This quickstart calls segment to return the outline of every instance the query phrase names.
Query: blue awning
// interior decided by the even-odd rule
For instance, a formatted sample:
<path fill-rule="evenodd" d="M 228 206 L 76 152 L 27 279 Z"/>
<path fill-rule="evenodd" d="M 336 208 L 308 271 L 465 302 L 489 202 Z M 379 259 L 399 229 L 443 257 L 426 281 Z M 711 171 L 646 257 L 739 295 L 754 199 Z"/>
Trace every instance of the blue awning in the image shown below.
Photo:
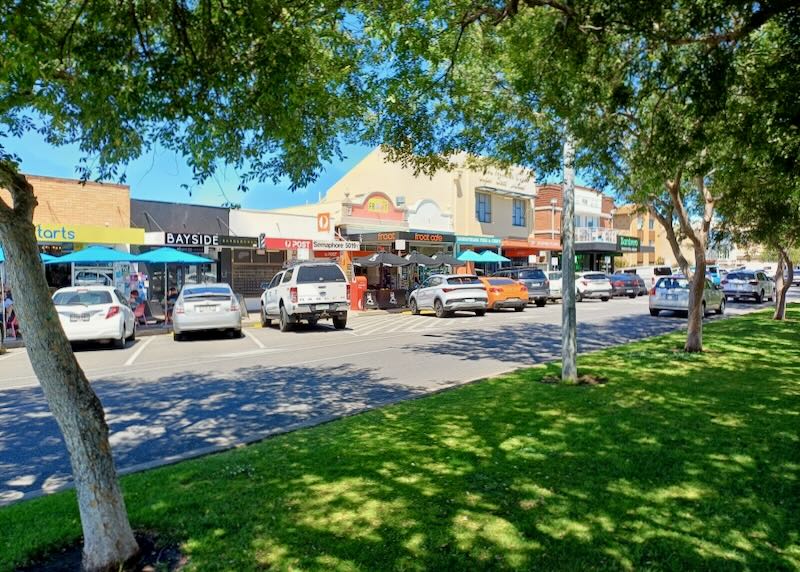
<path fill-rule="evenodd" d="M 212 264 L 217 261 L 203 257 L 190 253 L 167 247 L 163 247 L 155 250 L 146 252 L 139 255 L 135 261 L 154 264 L 174 264 L 183 265 L 206 264 Z"/>
<path fill-rule="evenodd" d="M 46 264 L 59 264 L 66 263 L 89 264 L 104 264 L 118 262 L 134 262 L 138 261 L 137 255 L 100 246 L 93 246 L 82 250 L 73 252 L 46 262 Z"/>

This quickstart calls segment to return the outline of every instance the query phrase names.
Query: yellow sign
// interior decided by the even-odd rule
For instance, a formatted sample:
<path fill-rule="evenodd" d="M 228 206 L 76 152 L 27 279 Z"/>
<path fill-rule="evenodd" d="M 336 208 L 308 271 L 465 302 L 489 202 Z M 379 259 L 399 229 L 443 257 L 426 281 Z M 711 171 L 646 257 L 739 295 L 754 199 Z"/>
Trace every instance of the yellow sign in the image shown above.
<path fill-rule="evenodd" d="M 140 245 L 144 244 L 144 229 L 132 228 L 117 228 L 101 226 L 81 225 L 71 225 L 37 224 L 36 229 L 37 241 L 41 243 L 60 243 L 69 242 L 74 243 L 121 244 L 127 244 Z"/>
<path fill-rule="evenodd" d="M 367 206 L 367 211 L 371 212 L 382 213 L 388 213 L 390 209 L 390 205 L 389 200 L 384 197 L 372 197 L 368 199 Z"/>

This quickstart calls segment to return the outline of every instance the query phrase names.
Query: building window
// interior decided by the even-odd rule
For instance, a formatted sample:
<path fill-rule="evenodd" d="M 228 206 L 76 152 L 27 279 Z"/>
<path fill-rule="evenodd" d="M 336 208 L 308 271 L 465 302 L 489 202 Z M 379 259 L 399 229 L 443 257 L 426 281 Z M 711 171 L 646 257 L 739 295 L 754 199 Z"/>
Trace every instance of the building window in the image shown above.
<path fill-rule="evenodd" d="M 476 217 L 479 222 L 490 223 L 492 219 L 491 206 L 491 195 L 484 193 L 476 193 Z"/>
<path fill-rule="evenodd" d="M 526 214 L 525 201 L 518 199 L 513 199 L 513 226 L 526 227 Z"/>
<path fill-rule="evenodd" d="M 643 218 L 640 214 L 637 219 L 637 230 L 641 231 L 644 227 L 644 223 Z"/>
<path fill-rule="evenodd" d="M 652 217 L 650 217 L 648 222 L 649 230 L 652 231 L 655 229 L 655 219 Z"/>

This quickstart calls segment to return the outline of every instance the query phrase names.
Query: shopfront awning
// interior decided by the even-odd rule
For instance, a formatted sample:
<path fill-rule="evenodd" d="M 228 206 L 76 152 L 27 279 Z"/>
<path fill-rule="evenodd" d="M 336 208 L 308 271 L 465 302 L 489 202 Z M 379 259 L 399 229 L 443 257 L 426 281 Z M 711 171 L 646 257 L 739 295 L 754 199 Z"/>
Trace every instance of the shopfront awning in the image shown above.
<path fill-rule="evenodd" d="M 458 255 L 458 260 L 462 262 L 486 262 L 481 255 L 472 250 L 467 250 Z"/>
<path fill-rule="evenodd" d="M 377 267 L 381 266 L 398 267 L 408 266 L 412 263 L 399 256 L 389 252 L 376 252 L 375 254 L 366 257 L 356 258 L 353 262 L 354 265 L 362 267 Z"/>

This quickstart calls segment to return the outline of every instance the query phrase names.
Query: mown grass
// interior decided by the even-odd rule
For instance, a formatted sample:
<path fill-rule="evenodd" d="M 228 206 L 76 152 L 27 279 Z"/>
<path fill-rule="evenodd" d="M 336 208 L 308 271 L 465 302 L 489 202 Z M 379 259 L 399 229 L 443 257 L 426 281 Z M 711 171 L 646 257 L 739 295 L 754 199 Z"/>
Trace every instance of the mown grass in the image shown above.
<path fill-rule="evenodd" d="M 581 357 L 581 370 L 609 378 L 609 384 L 582 388 L 536 383 L 557 366 L 535 368 L 272 439 L 249 447 L 123 478 L 130 518 L 136 528 L 154 530 L 181 545 L 192 570 L 474 570 L 505 569 L 576 570 L 798 570 L 800 559 L 800 308 L 792 307 L 785 323 L 775 323 L 766 312 L 707 325 L 704 355 L 680 353 L 682 334 L 656 338 Z M 80 528 L 72 491 L 0 509 L 0 569 L 7 570 L 80 538 Z"/>

